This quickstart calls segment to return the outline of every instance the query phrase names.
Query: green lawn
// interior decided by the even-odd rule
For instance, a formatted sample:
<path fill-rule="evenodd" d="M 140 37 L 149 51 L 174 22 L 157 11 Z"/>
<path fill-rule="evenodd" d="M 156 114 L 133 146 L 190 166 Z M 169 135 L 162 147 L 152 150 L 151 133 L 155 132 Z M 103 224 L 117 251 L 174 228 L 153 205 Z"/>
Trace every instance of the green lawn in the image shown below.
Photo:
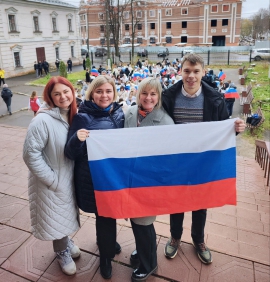
<path fill-rule="evenodd" d="M 75 86 L 73 87 L 78 87 L 77 85 L 77 81 L 80 80 L 85 80 L 85 72 L 83 69 L 83 71 L 71 73 L 72 74 L 67 74 L 67 79 Z M 31 82 L 30 85 L 38 85 L 45 86 L 51 77 L 52 76 L 48 75 L 44 77 L 42 77 Z"/>

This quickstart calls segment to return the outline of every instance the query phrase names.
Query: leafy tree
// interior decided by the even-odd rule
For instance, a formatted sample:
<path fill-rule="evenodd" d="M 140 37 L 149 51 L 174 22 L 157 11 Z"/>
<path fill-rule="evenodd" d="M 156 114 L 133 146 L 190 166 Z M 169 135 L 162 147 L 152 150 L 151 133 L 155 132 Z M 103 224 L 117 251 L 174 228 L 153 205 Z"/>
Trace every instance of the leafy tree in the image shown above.
<path fill-rule="evenodd" d="M 67 78 L 67 71 L 65 63 L 62 61 L 61 60 L 59 67 L 59 75 L 63 77 Z"/>
<path fill-rule="evenodd" d="M 241 37 L 250 36 L 252 35 L 252 26 L 253 24 L 251 20 L 249 19 L 242 19 L 241 22 Z"/>
<path fill-rule="evenodd" d="M 87 57 L 86 59 L 85 66 L 86 64 L 86 69 L 87 67 L 90 71 L 91 67 L 91 61 L 89 57 Z"/>

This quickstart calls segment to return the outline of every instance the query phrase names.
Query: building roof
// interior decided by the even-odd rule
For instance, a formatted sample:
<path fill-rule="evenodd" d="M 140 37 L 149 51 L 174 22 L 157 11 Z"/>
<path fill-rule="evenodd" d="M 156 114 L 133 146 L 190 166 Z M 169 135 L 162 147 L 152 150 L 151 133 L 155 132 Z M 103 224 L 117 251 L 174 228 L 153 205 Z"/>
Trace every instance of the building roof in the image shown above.
<path fill-rule="evenodd" d="M 42 3 L 52 5 L 63 6 L 73 8 L 79 8 L 76 6 L 62 1 L 56 0 L 28 0 L 26 1 L 33 2 Z"/>

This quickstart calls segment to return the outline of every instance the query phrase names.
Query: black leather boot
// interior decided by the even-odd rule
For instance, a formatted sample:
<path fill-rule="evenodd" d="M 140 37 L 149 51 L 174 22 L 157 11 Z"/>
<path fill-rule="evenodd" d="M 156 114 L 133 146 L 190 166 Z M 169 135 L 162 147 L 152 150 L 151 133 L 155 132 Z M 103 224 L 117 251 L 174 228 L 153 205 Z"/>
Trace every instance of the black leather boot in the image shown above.
<path fill-rule="evenodd" d="M 101 276 L 105 279 L 110 279 L 112 275 L 112 270 L 111 259 L 109 258 L 101 258 L 100 256 L 100 270 Z"/>

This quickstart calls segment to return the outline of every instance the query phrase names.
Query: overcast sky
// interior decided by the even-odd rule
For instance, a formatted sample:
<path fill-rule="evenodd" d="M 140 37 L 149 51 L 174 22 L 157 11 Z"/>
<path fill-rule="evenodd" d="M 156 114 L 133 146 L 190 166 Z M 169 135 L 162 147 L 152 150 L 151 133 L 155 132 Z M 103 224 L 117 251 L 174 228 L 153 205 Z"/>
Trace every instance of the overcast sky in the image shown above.
<path fill-rule="evenodd" d="M 243 0 L 242 9 L 242 16 L 243 18 L 247 18 L 251 16 L 258 11 L 259 11 L 260 8 L 269 8 L 269 0 L 246 0 L 244 3 L 244 0 Z M 79 6 L 80 0 L 62 0 L 60 1 L 66 2 L 72 4 L 76 6 Z M 226 0 L 223 1 L 226 2 Z"/>

